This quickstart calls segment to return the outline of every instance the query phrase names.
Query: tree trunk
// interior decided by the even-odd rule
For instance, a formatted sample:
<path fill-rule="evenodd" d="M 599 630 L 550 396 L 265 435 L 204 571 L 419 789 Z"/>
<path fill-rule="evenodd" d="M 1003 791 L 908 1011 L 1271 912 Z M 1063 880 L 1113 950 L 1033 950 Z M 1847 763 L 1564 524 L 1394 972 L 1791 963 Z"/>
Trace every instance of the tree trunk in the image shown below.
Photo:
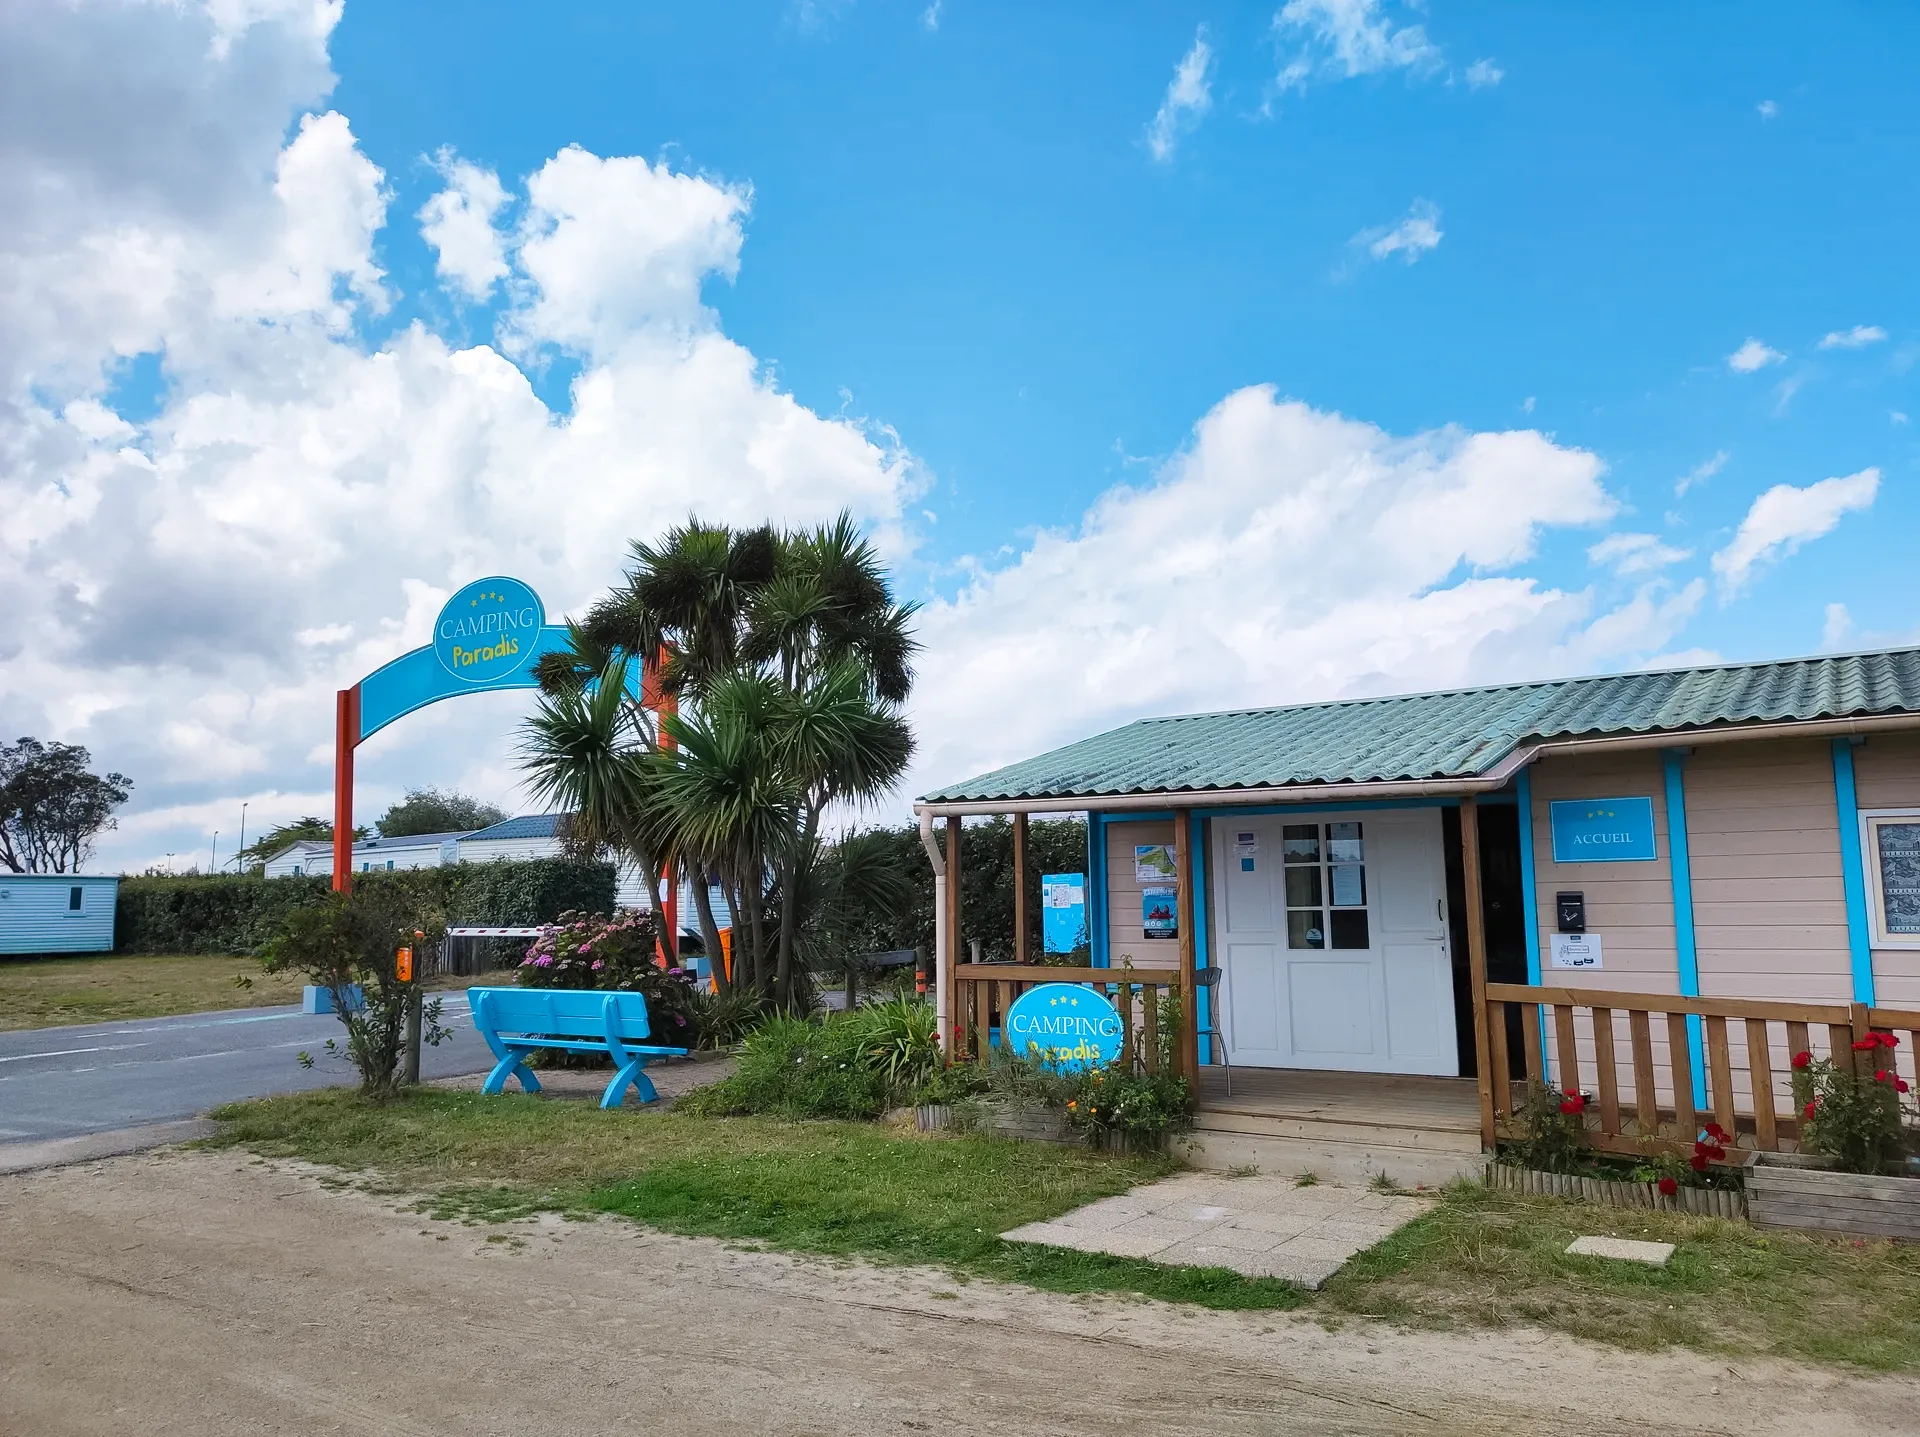
<path fill-rule="evenodd" d="M 712 911 L 711 898 L 705 872 L 700 872 L 689 879 L 704 947 L 708 957 L 716 994 L 725 995 L 731 986 L 725 971 L 724 955 L 718 927 Z"/>
<path fill-rule="evenodd" d="M 761 885 L 758 876 L 758 864 L 743 892 L 749 916 L 755 990 L 763 994 L 767 992 L 770 975 L 766 961 Z"/>
<path fill-rule="evenodd" d="M 794 888 L 797 865 L 793 860 L 786 860 L 779 868 L 780 911 L 777 939 L 777 953 L 775 979 L 775 995 L 778 1006 L 784 1010 L 789 1006 L 791 987 L 791 961 L 796 918 L 796 905 L 794 901 Z"/>

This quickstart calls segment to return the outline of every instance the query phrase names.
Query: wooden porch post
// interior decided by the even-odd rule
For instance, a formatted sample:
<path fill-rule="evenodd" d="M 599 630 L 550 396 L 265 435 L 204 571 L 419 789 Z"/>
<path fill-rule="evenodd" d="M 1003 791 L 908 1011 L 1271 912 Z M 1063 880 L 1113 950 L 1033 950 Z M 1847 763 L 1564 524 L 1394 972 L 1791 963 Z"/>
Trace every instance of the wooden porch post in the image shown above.
<path fill-rule="evenodd" d="M 1023 812 L 1014 814 L 1012 822 L 1013 913 L 1014 929 L 1013 962 L 1025 965 L 1029 960 L 1029 949 L 1026 871 L 1026 854 L 1028 831 L 1028 816 Z"/>
<path fill-rule="evenodd" d="M 1177 943 L 1182 1017 L 1179 1038 L 1179 1069 L 1193 1085 L 1198 1085 L 1197 1002 L 1195 974 L 1196 940 L 1195 928 L 1194 857 L 1191 851 L 1191 810 L 1175 809 L 1174 814 Z"/>
<path fill-rule="evenodd" d="M 1507 1081 L 1505 1073 L 1494 1074 L 1488 1021 L 1486 945 L 1476 799 L 1470 796 L 1461 800 L 1460 825 L 1473 1027 L 1483 1148 L 1491 1152 L 1495 1145 L 1495 1083 Z"/>

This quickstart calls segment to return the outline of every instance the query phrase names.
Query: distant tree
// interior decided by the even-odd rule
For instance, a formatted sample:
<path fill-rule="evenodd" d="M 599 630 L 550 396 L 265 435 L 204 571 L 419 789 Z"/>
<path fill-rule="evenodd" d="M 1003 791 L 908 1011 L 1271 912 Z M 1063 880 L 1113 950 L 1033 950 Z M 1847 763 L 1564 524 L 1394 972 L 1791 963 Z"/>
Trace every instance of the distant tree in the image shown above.
<path fill-rule="evenodd" d="M 84 747 L 23 737 L 11 745 L 0 744 L 0 862 L 15 873 L 75 873 L 92 853 L 97 834 L 114 826 L 113 810 L 128 799 L 133 781 L 117 772 L 99 776 L 90 771 L 91 754 Z"/>
<path fill-rule="evenodd" d="M 331 842 L 334 829 L 330 821 L 318 816 L 308 815 L 277 827 L 243 850 L 240 856 L 243 866 L 259 866 L 292 844 L 304 841 Z M 356 841 L 366 836 L 368 830 L 358 826 L 353 832 Z"/>
<path fill-rule="evenodd" d="M 408 791 L 401 802 L 392 806 L 375 824 L 383 838 L 389 838 L 447 832 L 470 832 L 504 821 L 508 816 L 502 809 L 456 791 L 445 792 L 429 787 Z"/>

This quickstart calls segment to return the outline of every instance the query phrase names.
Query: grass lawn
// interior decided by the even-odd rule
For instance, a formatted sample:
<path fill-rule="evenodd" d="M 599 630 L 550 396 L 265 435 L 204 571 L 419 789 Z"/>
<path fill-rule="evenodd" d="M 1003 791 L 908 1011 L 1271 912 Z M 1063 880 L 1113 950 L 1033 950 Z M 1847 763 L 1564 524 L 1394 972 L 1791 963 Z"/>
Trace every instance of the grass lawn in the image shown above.
<path fill-rule="evenodd" d="M 1304 1295 L 1289 1283 L 1245 1278 L 1223 1269 L 1172 1268 L 1141 1261 L 1002 1242 L 996 1234 L 1026 1222 L 1043 1220 L 1165 1174 L 1172 1164 L 1151 1158 L 1115 1159 L 1080 1149 L 980 1136 L 935 1139 L 898 1135 L 873 1124 L 705 1118 L 639 1111 L 602 1112 L 591 1104 L 426 1089 L 374 1108 L 341 1089 L 241 1103 L 215 1110 L 222 1132 L 210 1141 L 377 1174 L 381 1185 L 430 1194 L 425 1210 L 442 1218 L 499 1219 L 541 1211 L 624 1215 L 665 1231 L 758 1242 L 788 1251 L 944 1266 L 957 1274 L 1007 1279 L 1058 1292 L 1122 1291 L 1228 1309 L 1298 1306 Z"/>
<path fill-rule="evenodd" d="M 1437 1209 L 1350 1263 L 1315 1299 L 1319 1308 L 1422 1326 L 1497 1326 L 1524 1323 L 1634 1349 L 1675 1345 L 1731 1355 L 1764 1354 L 1892 1371 L 1920 1370 L 1920 1247 L 1760 1232 L 1743 1223 L 1513 1195 L 1462 1184 L 1446 1191 Z M 1593 1233 L 1675 1243 L 1676 1251 L 1667 1268 L 1565 1255 L 1573 1238 Z"/>
<path fill-rule="evenodd" d="M 606 1114 L 589 1104 L 424 1089 L 377 1108 L 340 1089 L 237 1104 L 216 1111 L 222 1130 L 212 1142 L 357 1170 L 388 1191 L 426 1193 L 424 1210 L 444 1219 L 491 1220 L 542 1212 L 620 1214 L 670 1232 L 749 1241 L 797 1252 L 943 1265 L 957 1274 L 1007 1279 L 1058 1292 L 1119 1291 L 1228 1309 L 1299 1309 L 1328 1323 L 1359 1315 L 1411 1326 L 1497 1327 L 1524 1323 L 1642 1351 L 1674 1344 L 1727 1355 L 1766 1354 L 1889 1371 L 1920 1370 L 1920 1248 L 1760 1233 L 1739 1223 L 1522 1197 L 1462 1184 L 1443 1193 L 1434 1211 L 1351 1263 L 1317 1295 L 1271 1280 L 1002 1242 L 995 1234 L 1164 1175 L 1170 1163 L 987 1137 L 927 1139 L 866 1124 L 703 1118 L 639 1111 Z M 1565 1246 L 1582 1233 L 1675 1241 L 1678 1251 L 1666 1270 L 1565 1256 Z"/>
<path fill-rule="evenodd" d="M 0 1030 L 16 1030 L 299 1002 L 302 983 L 298 977 L 263 975 L 255 959 L 229 955 L 102 955 L 65 958 L 0 959 Z M 243 973 L 254 980 L 251 989 L 238 986 L 233 979 Z"/>

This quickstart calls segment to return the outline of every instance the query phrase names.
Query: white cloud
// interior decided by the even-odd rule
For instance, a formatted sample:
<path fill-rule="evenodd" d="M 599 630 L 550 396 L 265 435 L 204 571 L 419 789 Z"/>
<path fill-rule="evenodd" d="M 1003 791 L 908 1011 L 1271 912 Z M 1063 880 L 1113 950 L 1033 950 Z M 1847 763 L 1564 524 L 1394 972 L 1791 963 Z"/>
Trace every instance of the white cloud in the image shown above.
<path fill-rule="evenodd" d="M 943 0 L 933 0 L 922 13 L 921 18 L 923 27 L 929 31 L 937 31 L 940 24 Z"/>
<path fill-rule="evenodd" d="M 1719 450 L 1675 482 L 1675 498 L 1682 497 L 1692 488 L 1707 481 L 1720 472 L 1730 457 L 1726 450 Z"/>
<path fill-rule="evenodd" d="M 1536 406 L 1536 396 L 1527 396 L 1523 401 L 1521 406 L 1523 413 L 1531 414 L 1534 410 Z"/>
<path fill-rule="evenodd" d="M 1881 479 L 1878 468 L 1869 468 L 1849 476 L 1829 478 L 1802 488 L 1780 483 L 1757 497 L 1728 545 L 1712 557 L 1712 568 L 1721 581 L 1723 596 L 1729 598 L 1742 591 L 1758 567 L 1796 552 L 1802 545 L 1833 530 L 1845 514 L 1867 508 L 1873 503 Z"/>
<path fill-rule="evenodd" d="M 1415 200 L 1406 217 L 1396 224 L 1361 231 L 1349 241 L 1350 247 L 1363 251 L 1374 260 L 1384 260 L 1398 253 L 1409 266 L 1438 246 L 1445 234 L 1439 227 L 1440 209 L 1427 200 Z"/>
<path fill-rule="evenodd" d="M 480 168 L 443 151 L 438 164 L 448 186 L 428 200 L 418 214 L 422 235 L 436 252 L 436 273 L 452 287 L 476 302 L 485 302 L 496 284 L 509 275 L 504 240 L 493 221 L 508 201 L 506 192 L 494 171 Z"/>
<path fill-rule="evenodd" d="M 1739 373 L 1751 373 L 1767 366 L 1784 360 L 1785 354 L 1768 346 L 1758 339 L 1750 337 L 1727 358 L 1728 367 Z"/>
<path fill-rule="evenodd" d="M 1465 71 L 1465 80 L 1470 88 L 1475 89 L 1497 86 L 1504 77 L 1505 72 L 1490 58 L 1482 58 L 1473 62 Z"/>
<path fill-rule="evenodd" d="M 1821 649 L 1830 651 L 1844 648 L 1853 634 L 1853 623 L 1846 605 L 1835 602 L 1825 606 Z"/>
<path fill-rule="evenodd" d="M 1396 24 L 1380 0 L 1289 0 L 1272 19 L 1272 34 L 1285 59 L 1276 81 L 1278 90 L 1303 89 L 1314 79 L 1342 79 L 1397 69 L 1421 74 L 1439 69 L 1443 54 L 1418 24 Z"/>
<path fill-rule="evenodd" d="M 1909 422 L 1909 417 L 1905 412 L 1897 410 L 1889 410 L 1889 421 L 1896 426 L 1906 426 Z"/>
<path fill-rule="evenodd" d="M 1210 77 L 1212 66 L 1212 51 L 1206 40 L 1204 25 L 1197 32 L 1192 46 L 1177 66 L 1164 98 L 1146 132 L 1148 148 L 1155 160 L 1164 163 L 1171 159 L 1181 135 L 1195 128 L 1211 107 Z"/>
<path fill-rule="evenodd" d="M 1779 107 L 1775 101 L 1768 99 L 1758 103 L 1756 107 L 1757 113 L 1765 120 L 1770 120 L 1778 116 Z"/>
<path fill-rule="evenodd" d="M 525 220 L 491 246 L 480 225 L 502 207 L 478 170 L 449 170 L 450 199 L 424 215 L 449 285 L 467 294 L 503 279 L 510 303 L 501 341 L 519 355 L 561 346 L 583 360 L 564 412 L 552 411 L 501 348 L 458 347 L 419 323 L 371 345 L 363 323 L 390 298 L 375 250 L 387 217 L 386 186 L 342 115 L 327 110 L 326 7 L 211 11 L 186 3 L 0 8 L 0 51 L 24 73 L 21 115 L 1 152 L 0 310 L 0 609 L 0 730 L 76 741 L 136 780 L 135 801 L 103 861 L 134 863 L 204 843 L 189 826 L 250 792 L 311 796 L 329 783 L 333 691 L 421 640 L 446 593 L 475 574 L 512 572 L 535 584 L 555 614 L 577 609 L 618 576 L 626 542 L 699 511 L 718 520 L 809 522 L 848 507 L 896 557 L 906 549 L 903 507 L 924 483 L 914 460 L 884 428 L 804 408 L 720 324 L 701 287 L 738 269 L 748 190 L 633 158 L 565 150 L 535 171 L 524 194 Z M 516 803 L 511 738 L 526 696 L 498 693 L 419 712 L 362 748 L 360 810 L 368 815 L 410 783 L 459 784 Z M 110 378 L 123 357 L 159 353 L 166 380 L 157 415 L 138 424 L 116 410 Z"/>
<path fill-rule="evenodd" d="M 1144 715 L 1401 691 L 1590 670 L 1659 653 L 1701 600 L 1698 585 L 1674 595 L 1652 584 L 1619 609 L 1596 615 L 1590 593 L 1563 592 L 1505 571 L 1533 556 L 1543 529 L 1600 523 L 1616 512 L 1596 456 L 1529 431 L 1475 433 L 1449 428 L 1404 437 L 1252 387 L 1230 394 L 1199 421 L 1190 445 L 1141 487 L 1119 486 L 1101 497 L 1073 530 L 1043 532 L 1011 563 L 978 569 L 964 592 L 923 611 L 926 653 L 917 705 L 924 718 L 916 793 Z"/>
<path fill-rule="evenodd" d="M 1608 566 L 1623 576 L 1654 571 L 1691 557 L 1691 551 L 1666 544 L 1653 534 L 1625 532 L 1610 535 L 1588 549 L 1589 561 Z"/>
<path fill-rule="evenodd" d="M 1864 347 L 1888 339 L 1887 330 L 1878 326 L 1856 325 L 1847 330 L 1829 332 L 1819 343 L 1819 348 L 1824 350 L 1838 348 L 1852 349 Z"/>

